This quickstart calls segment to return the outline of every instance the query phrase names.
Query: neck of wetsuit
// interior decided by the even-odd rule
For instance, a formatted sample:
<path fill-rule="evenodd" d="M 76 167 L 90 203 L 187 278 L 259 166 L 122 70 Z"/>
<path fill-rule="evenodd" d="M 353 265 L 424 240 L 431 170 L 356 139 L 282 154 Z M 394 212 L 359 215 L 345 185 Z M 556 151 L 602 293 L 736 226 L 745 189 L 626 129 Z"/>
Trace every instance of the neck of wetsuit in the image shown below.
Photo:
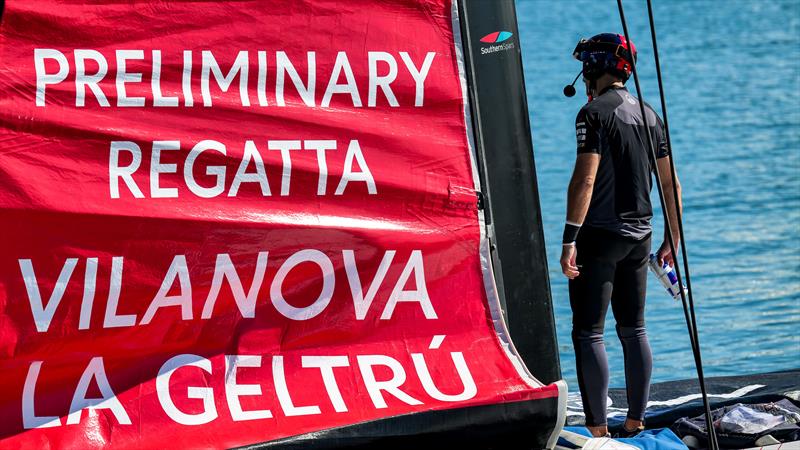
<path fill-rule="evenodd" d="M 627 90 L 625 86 L 614 83 L 608 86 L 601 90 L 597 96 L 598 97 L 602 95 L 610 90 L 614 89 L 621 90 Z"/>

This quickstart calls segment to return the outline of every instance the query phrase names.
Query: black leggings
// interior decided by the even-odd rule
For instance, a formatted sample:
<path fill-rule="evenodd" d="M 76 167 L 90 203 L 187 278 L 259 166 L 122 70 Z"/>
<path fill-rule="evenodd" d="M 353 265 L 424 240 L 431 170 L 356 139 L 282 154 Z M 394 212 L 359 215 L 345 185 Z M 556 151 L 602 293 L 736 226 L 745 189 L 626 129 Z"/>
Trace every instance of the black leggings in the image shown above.
<path fill-rule="evenodd" d="M 652 356 L 645 329 L 644 314 L 648 258 L 651 244 L 650 236 L 640 240 L 622 237 L 613 232 L 583 226 L 577 240 L 577 263 L 581 275 L 569 282 L 570 303 L 573 314 L 572 338 L 575 351 L 577 374 L 587 426 L 606 426 L 606 414 L 609 373 L 603 335 L 606 311 L 610 302 L 616 322 L 616 332 L 623 346 L 628 410 L 627 417 L 636 420 L 643 420 L 648 399 L 652 366 Z"/>

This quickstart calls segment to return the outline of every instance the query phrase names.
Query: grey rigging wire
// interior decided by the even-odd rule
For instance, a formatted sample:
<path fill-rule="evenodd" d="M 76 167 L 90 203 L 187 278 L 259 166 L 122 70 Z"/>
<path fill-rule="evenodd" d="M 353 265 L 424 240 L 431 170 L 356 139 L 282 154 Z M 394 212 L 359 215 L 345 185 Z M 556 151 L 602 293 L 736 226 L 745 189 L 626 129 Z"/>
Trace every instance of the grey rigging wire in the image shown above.
<path fill-rule="evenodd" d="M 674 267 L 679 285 L 679 289 L 690 338 L 697 374 L 705 411 L 706 426 L 709 436 L 709 446 L 711 450 L 718 450 L 719 447 L 713 425 L 710 406 L 704 379 L 697 327 L 690 281 L 681 213 L 677 189 L 677 179 L 674 164 L 674 157 L 670 156 L 670 166 L 679 235 L 681 246 L 683 262 L 687 281 L 688 303 L 678 263 Z M 623 28 L 624 35 L 629 47 L 630 61 L 645 130 L 650 157 L 656 180 L 657 189 L 664 216 L 667 240 L 674 260 L 678 257 L 673 239 L 669 216 L 657 166 L 655 150 L 650 132 L 637 70 L 632 55 L 631 42 L 621 0 L 617 0 L 620 18 Z M 667 114 L 658 54 L 657 49 L 655 29 L 652 11 L 651 0 L 647 0 L 649 21 L 654 50 L 663 117 L 664 115 L 665 132 L 668 148 L 672 151 L 667 122 Z"/>

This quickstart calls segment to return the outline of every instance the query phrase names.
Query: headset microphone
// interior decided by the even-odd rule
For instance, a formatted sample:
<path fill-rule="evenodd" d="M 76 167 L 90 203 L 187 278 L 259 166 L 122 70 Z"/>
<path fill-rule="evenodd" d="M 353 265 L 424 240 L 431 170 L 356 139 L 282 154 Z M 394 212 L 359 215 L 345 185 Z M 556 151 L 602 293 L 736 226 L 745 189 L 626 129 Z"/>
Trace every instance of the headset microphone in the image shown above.
<path fill-rule="evenodd" d="M 574 81 L 570 84 L 565 86 L 563 89 L 563 94 L 567 97 L 572 97 L 576 94 L 576 90 L 574 86 L 580 76 L 582 75 L 583 71 L 581 71 L 576 77 Z"/>

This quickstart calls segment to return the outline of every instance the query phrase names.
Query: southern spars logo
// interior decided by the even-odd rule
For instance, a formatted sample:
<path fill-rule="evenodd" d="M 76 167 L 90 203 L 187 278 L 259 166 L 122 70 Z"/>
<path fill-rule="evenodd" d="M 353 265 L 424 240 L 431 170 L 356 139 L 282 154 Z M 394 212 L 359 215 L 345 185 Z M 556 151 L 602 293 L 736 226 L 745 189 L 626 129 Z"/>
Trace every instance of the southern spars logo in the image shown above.
<path fill-rule="evenodd" d="M 499 43 L 504 41 L 512 37 L 513 33 L 506 31 L 495 31 L 497 32 L 490 33 L 480 39 L 481 42 L 488 43 Z"/>
<path fill-rule="evenodd" d="M 504 42 L 513 37 L 513 33 L 506 31 L 495 31 L 484 36 L 479 40 L 485 44 L 500 44 L 498 45 L 481 46 L 481 54 L 485 54 L 508 50 L 515 48 L 514 42 Z"/>

